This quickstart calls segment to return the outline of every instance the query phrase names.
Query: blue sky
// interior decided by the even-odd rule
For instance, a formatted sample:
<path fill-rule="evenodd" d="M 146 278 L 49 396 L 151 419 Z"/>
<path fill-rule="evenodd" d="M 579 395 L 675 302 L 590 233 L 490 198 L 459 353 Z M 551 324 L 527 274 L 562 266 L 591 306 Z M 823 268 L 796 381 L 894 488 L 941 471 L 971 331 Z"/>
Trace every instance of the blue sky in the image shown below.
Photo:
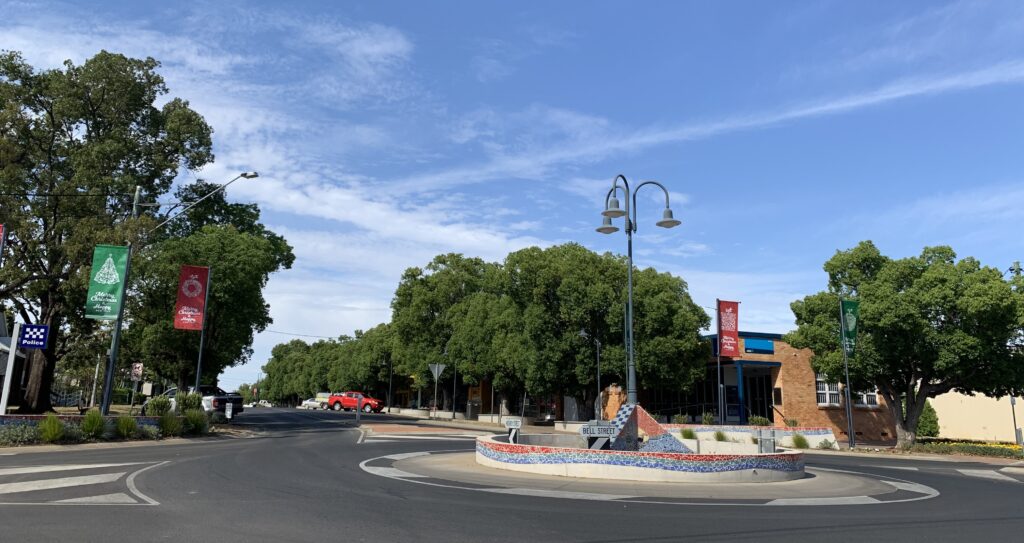
<path fill-rule="evenodd" d="M 640 195 L 640 230 L 635 239 L 635 264 L 670 271 L 686 279 L 698 303 L 711 307 L 716 297 L 740 300 L 742 329 L 784 332 L 793 326 L 788 302 L 825 287 L 821 264 L 835 252 L 871 238 L 890 256 L 916 255 L 924 245 L 945 244 L 1001 269 L 1024 257 L 1021 223 L 1024 201 L 1024 4 L 1017 2 L 810 2 L 777 4 L 762 2 L 325 2 L 116 2 L 92 3 L 0 2 L 0 48 L 20 50 L 37 67 L 54 67 L 67 58 L 79 63 L 101 49 L 160 59 L 172 95 L 186 98 L 215 128 L 216 163 L 178 179 L 226 181 L 242 170 L 259 170 L 261 178 L 231 185 L 229 198 L 261 205 L 266 223 L 296 246 L 296 266 L 273 277 L 267 291 L 276 331 L 335 337 L 388 320 L 390 298 L 402 270 L 450 250 L 497 261 L 518 248 L 575 241 L 599 251 L 624 252 L 625 236 L 596 234 L 603 194 L 617 172 L 635 181 L 654 178 L 669 186 L 680 227 L 667 231 L 653 227 L 661 208 L 654 191 Z M 290 337 L 268 332 L 257 337 L 254 360 L 223 375 L 225 387 L 253 380 L 273 345 Z"/>

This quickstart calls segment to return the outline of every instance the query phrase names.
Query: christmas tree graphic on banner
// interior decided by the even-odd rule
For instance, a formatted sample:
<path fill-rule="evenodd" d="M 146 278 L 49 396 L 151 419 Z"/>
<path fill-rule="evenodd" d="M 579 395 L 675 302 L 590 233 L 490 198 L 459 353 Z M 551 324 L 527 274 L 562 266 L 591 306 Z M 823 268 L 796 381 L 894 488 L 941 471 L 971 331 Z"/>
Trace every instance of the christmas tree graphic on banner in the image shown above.
<path fill-rule="evenodd" d="M 115 267 L 112 256 L 108 255 L 106 260 L 99 271 L 94 278 L 94 281 L 100 284 L 107 285 L 114 285 L 120 283 L 120 278 Z"/>
<path fill-rule="evenodd" d="M 97 245 L 94 250 L 92 270 L 90 274 L 91 279 L 86 302 L 86 317 L 99 320 L 113 320 L 117 319 L 123 295 L 123 278 L 126 270 L 128 254 L 127 247 L 103 245 Z"/>

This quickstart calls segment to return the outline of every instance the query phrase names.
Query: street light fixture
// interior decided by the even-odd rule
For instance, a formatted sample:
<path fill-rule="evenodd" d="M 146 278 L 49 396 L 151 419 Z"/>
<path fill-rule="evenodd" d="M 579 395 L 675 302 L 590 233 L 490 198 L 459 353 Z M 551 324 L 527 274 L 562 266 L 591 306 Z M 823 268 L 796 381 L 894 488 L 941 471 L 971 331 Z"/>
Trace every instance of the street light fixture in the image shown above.
<path fill-rule="evenodd" d="M 663 190 L 665 197 L 665 206 L 662 219 L 655 224 L 664 228 L 672 228 L 682 223 L 673 216 L 670 206 L 669 191 L 658 181 L 646 181 L 641 183 L 632 191 L 624 175 L 618 174 L 606 196 L 603 225 L 596 230 L 604 234 L 611 234 L 619 229 L 610 223 L 612 218 L 625 217 L 625 232 L 627 236 L 627 257 L 628 262 L 627 277 L 626 341 L 627 355 L 627 401 L 632 404 L 637 404 L 634 339 L 633 328 L 633 282 L 632 235 L 637 231 L 636 218 L 637 200 L 636 195 L 639 189 L 647 185 L 655 185 Z M 619 208 L 618 192 L 623 191 L 625 199 L 625 210 Z M 632 208 L 629 204 L 632 196 Z"/>

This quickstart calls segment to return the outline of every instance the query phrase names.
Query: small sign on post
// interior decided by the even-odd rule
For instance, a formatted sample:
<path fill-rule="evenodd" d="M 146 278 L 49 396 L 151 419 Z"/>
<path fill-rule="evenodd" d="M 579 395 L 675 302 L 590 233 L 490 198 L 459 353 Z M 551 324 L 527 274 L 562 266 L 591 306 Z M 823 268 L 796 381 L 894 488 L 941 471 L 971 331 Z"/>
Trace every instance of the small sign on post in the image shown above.
<path fill-rule="evenodd" d="M 142 380 L 143 370 L 144 366 L 143 363 L 133 363 L 131 371 L 131 380 L 134 382 L 138 382 Z"/>
<path fill-rule="evenodd" d="M 225 406 L 225 417 L 229 420 L 233 419 L 233 402 L 229 398 Z"/>
<path fill-rule="evenodd" d="M 42 349 L 46 347 L 48 339 L 48 333 L 49 327 L 46 325 L 40 325 L 24 324 L 21 328 L 18 341 L 18 347 L 24 349 Z"/>
<path fill-rule="evenodd" d="M 508 430 L 508 442 L 511 444 L 517 444 L 519 441 L 519 435 L 522 424 L 522 418 L 508 418 L 504 420 L 504 425 Z"/>
<path fill-rule="evenodd" d="M 607 450 L 610 446 L 611 440 L 618 435 L 619 429 L 612 423 L 597 421 L 590 421 L 589 423 L 581 427 L 579 431 L 581 435 L 587 438 L 588 442 L 588 448 L 594 450 Z"/>

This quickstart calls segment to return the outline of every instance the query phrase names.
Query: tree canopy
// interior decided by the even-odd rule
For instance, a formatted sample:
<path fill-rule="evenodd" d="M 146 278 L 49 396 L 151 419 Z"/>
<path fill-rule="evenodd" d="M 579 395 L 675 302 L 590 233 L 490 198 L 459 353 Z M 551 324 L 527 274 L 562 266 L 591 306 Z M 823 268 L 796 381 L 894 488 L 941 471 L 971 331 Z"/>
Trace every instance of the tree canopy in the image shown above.
<path fill-rule="evenodd" d="M 591 405 L 596 395 L 595 339 L 602 343 L 602 375 L 605 384 L 625 378 L 625 361 L 623 339 L 626 259 L 608 254 L 598 254 L 572 243 L 544 249 L 533 247 L 510 253 L 501 264 L 455 254 L 439 255 L 424 267 L 405 270 L 392 301 L 392 321 L 351 338 L 308 345 L 297 341 L 277 346 L 265 369 L 270 397 L 279 401 L 295 401 L 321 390 L 323 375 L 332 389 L 360 387 L 369 391 L 386 383 L 391 363 L 396 374 L 414 388 L 424 389 L 435 383 L 427 364 L 441 363 L 447 366 L 439 380 L 451 383 L 456 371 L 463 383 L 474 384 L 486 380 L 505 395 L 564 393 L 580 400 L 579 405 Z M 641 386 L 686 388 L 703 374 L 710 346 L 699 334 L 711 322 L 707 314 L 691 300 L 684 280 L 649 268 L 634 273 L 638 378 Z M 325 371 L 317 364 L 325 361 L 331 367 Z"/>
<path fill-rule="evenodd" d="M 184 100 L 163 98 L 168 92 L 154 58 L 134 59 L 103 51 L 78 66 L 68 60 L 61 69 L 37 71 L 16 52 L 0 52 L 0 222 L 8 225 L 8 242 L 0 274 L 0 299 L 12 305 L 24 322 L 50 325 L 52 339 L 46 349 L 34 350 L 28 362 L 27 393 L 20 403 L 22 412 L 42 412 L 50 409 L 50 392 L 57 360 L 70 352 L 77 339 L 91 335 L 97 324 L 84 318 L 83 307 L 93 247 L 100 242 L 121 245 L 136 239 L 144 221 L 131 220 L 134 189 L 140 186 L 144 201 L 153 201 L 167 192 L 181 169 L 196 170 L 212 161 L 211 128 Z"/>
<path fill-rule="evenodd" d="M 1020 347 L 1024 308 L 1019 276 L 1008 282 L 999 269 L 983 266 L 971 257 L 959 259 L 950 247 L 926 247 L 919 256 L 900 259 L 887 258 L 869 241 L 863 241 L 854 248 L 838 252 L 823 265 L 829 277 L 828 289 L 791 303 L 798 327 L 785 338 L 795 347 L 813 349 L 812 367 L 839 382 L 844 370 L 839 335 L 839 297 L 861 301 L 856 352 L 849 362 L 851 385 L 854 390 L 878 389 L 895 418 L 900 445 L 913 444 L 927 399 L 948 391 L 999 396 L 1024 392 L 1024 361 Z"/>

